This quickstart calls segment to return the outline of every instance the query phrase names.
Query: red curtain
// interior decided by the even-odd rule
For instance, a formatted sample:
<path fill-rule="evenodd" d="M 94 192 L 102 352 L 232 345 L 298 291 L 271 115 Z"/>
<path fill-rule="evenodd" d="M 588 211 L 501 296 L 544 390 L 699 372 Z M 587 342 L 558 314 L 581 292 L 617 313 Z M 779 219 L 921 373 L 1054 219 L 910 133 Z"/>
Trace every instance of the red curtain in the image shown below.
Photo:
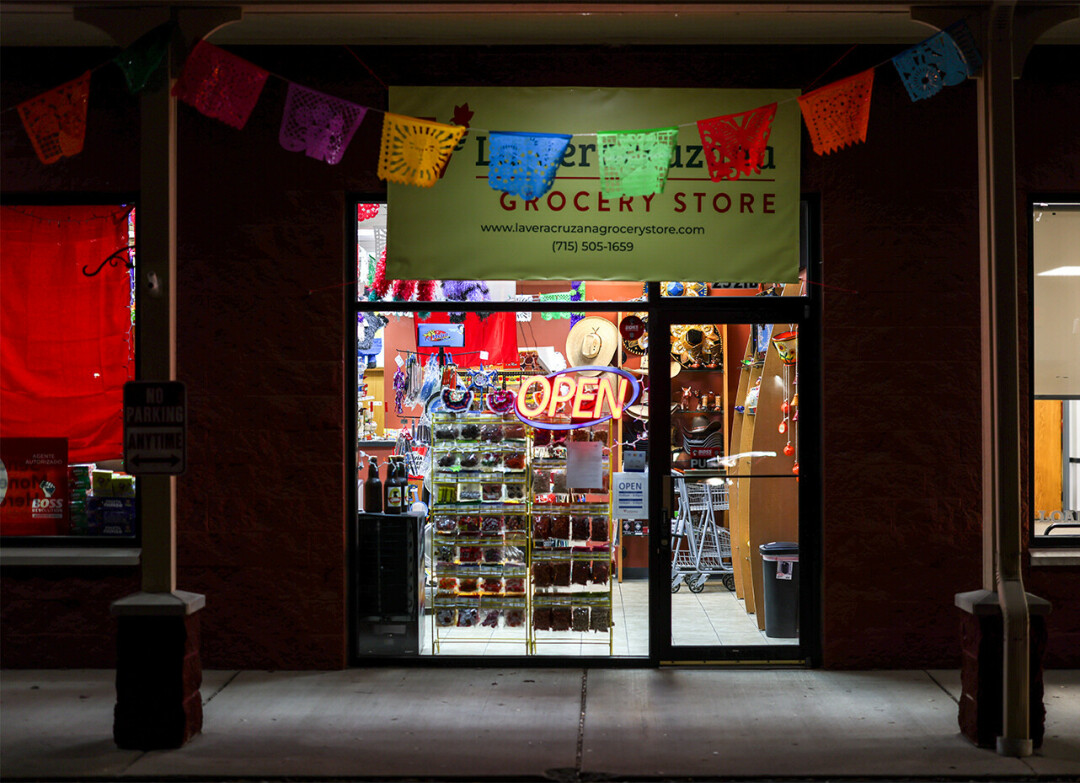
<path fill-rule="evenodd" d="M 445 352 L 454 356 L 455 363 L 462 368 L 483 366 L 516 366 L 518 362 L 518 351 L 516 314 L 512 312 L 490 314 L 487 318 L 481 319 L 475 312 L 466 312 L 464 323 L 464 346 L 460 348 L 445 348 Z M 433 311 L 427 319 L 417 319 L 417 323 L 449 323 L 449 313 Z M 427 355 L 438 352 L 438 348 L 417 348 L 423 362 Z M 481 351 L 486 352 L 486 359 L 481 355 Z"/>
<path fill-rule="evenodd" d="M 123 263 L 107 264 L 92 278 L 82 272 L 96 270 L 109 255 L 128 245 L 127 207 L 115 206 L 3 207 L 0 222 L 0 437 L 67 437 L 69 463 L 91 462 L 122 457 L 122 384 L 134 377 L 134 338 L 131 321 L 129 272 Z"/>

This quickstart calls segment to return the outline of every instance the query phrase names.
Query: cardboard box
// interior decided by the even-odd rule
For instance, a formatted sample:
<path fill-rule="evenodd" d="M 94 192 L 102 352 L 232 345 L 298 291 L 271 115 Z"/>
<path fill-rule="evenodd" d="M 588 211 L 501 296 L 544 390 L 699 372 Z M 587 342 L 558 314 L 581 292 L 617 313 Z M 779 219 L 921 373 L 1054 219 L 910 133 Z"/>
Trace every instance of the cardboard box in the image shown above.
<path fill-rule="evenodd" d="M 129 536 L 134 535 L 136 514 L 136 507 L 134 498 L 123 498 L 101 497 L 96 496 L 89 499 L 87 508 L 88 530 L 89 534 L 108 536 Z"/>

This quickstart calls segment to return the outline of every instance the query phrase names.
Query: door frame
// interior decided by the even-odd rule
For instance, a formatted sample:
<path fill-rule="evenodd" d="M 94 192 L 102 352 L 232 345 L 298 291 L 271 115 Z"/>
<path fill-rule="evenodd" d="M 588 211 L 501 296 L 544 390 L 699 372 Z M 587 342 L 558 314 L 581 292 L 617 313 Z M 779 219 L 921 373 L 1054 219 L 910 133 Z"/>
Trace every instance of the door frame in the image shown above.
<path fill-rule="evenodd" d="M 803 196 L 803 246 L 806 274 L 806 295 L 794 297 L 771 296 L 676 298 L 660 296 L 660 283 L 648 283 L 649 327 L 653 335 L 648 348 L 650 372 L 649 417 L 650 424 L 649 459 L 650 526 L 649 530 L 650 658 L 655 665 L 720 664 L 820 665 L 822 658 L 822 381 L 820 268 L 815 200 Z M 799 445 L 800 455 L 798 493 L 800 636 L 798 645 L 672 646 L 671 641 L 671 602 L 670 583 L 671 553 L 670 521 L 676 508 L 670 467 L 671 388 L 668 375 L 670 326 L 687 323 L 795 323 L 799 330 Z"/>

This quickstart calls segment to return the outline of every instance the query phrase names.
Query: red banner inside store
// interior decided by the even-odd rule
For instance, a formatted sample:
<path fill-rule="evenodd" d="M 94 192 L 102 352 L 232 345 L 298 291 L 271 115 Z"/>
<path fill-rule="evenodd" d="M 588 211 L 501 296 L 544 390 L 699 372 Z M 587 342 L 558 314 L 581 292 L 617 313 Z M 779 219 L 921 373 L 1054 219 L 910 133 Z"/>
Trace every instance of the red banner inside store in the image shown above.
<path fill-rule="evenodd" d="M 4 207 L 0 233 L 0 438 L 67 438 L 71 464 L 122 458 L 122 384 L 134 377 L 130 276 L 124 263 L 106 264 L 97 275 L 87 276 L 112 254 L 128 245 L 127 207 L 113 206 Z"/>

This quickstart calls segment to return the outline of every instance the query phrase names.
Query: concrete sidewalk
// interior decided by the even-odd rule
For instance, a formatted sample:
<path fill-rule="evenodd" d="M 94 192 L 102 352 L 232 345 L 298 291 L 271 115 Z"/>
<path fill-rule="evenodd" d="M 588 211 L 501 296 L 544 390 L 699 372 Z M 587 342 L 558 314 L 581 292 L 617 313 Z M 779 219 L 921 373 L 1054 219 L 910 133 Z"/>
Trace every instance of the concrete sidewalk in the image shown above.
<path fill-rule="evenodd" d="M 1080 779 L 1080 672 L 1046 672 L 1047 731 L 1043 749 L 1028 759 L 1005 758 L 970 745 L 957 730 L 958 671 L 674 670 L 377 668 L 327 672 L 205 672 L 203 733 L 180 750 L 143 753 L 116 749 L 110 733 L 115 696 L 113 671 L 3 671 L 0 719 L 0 776 L 8 780 L 311 778 L 366 779 L 686 779 L 875 777 L 918 778 Z"/>

